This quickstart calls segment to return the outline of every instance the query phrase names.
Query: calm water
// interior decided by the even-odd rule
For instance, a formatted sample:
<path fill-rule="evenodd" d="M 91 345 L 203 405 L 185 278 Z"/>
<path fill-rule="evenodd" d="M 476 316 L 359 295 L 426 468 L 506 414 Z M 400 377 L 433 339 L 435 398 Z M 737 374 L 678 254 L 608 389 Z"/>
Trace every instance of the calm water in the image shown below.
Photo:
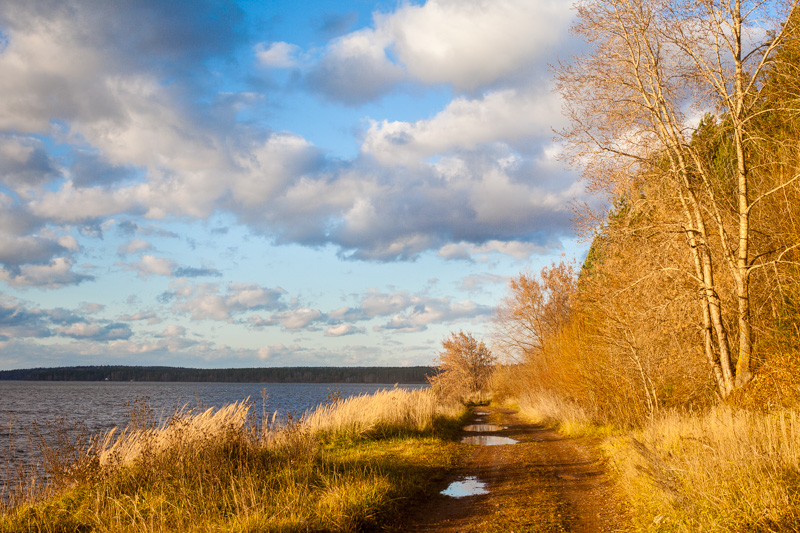
<path fill-rule="evenodd" d="M 157 422 L 167 420 L 178 408 L 217 407 L 251 398 L 256 414 L 266 413 L 270 417 L 276 410 L 282 418 L 289 413 L 300 415 L 326 401 L 330 395 L 337 392 L 343 398 L 390 388 L 395 385 L 351 384 L 192 383 L 94 382 L 34 382 L 0 381 L 0 487 L 10 464 L 34 462 L 25 433 L 34 423 L 41 424 L 61 420 L 68 426 L 82 422 L 90 432 L 104 432 L 115 426 L 124 426 L 129 422 L 132 403 L 145 401 L 149 404 Z M 426 385 L 401 385 L 407 389 L 422 388 Z"/>

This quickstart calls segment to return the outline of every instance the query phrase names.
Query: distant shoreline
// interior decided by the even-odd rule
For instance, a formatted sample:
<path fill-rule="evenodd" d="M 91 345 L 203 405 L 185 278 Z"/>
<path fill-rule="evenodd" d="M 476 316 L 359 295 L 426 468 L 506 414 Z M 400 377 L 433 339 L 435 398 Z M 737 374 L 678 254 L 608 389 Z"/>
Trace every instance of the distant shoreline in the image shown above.
<path fill-rule="evenodd" d="M 0 371 L 0 380 L 35 381 L 101 381 L 126 382 L 130 381 L 145 382 L 219 382 L 242 383 L 352 383 L 375 384 L 423 384 L 428 382 L 427 377 L 436 374 L 435 367 L 427 366 L 405 367 L 285 367 L 206 369 L 157 366 L 76 366 L 70 367 L 36 368 Z"/>

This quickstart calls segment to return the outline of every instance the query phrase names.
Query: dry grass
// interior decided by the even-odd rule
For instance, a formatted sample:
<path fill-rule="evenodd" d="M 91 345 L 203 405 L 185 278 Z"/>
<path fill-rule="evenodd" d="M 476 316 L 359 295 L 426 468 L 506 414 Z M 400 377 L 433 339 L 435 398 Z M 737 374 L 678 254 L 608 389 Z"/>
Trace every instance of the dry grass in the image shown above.
<path fill-rule="evenodd" d="M 181 410 L 161 427 L 141 427 L 140 423 L 86 441 L 67 464 L 59 463 L 60 473 L 44 490 L 28 494 L 29 499 L 0 513 L 0 531 L 106 531 L 110 532 L 193 531 L 353 531 L 377 526 L 409 496 L 427 490 L 432 474 L 451 467 L 455 458 L 454 444 L 435 436 L 458 422 L 459 409 L 437 406 L 430 391 L 408 391 L 396 389 L 345 400 L 337 400 L 300 419 L 282 424 L 269 423 L 257 424 L 249 417 L 251 405 L 245 402 L 199 412 Z"/>
<path fill-rule="evenodd" d="M 375 395 L 361 395 L 335 401 L 321 406 L 302 420 L 301 424 L 306 431 L 332 436 L 354 438 L 365 436 L 387 435 L 400 431 L 422 431 L 431 430 L 438 417 L 457 417 L 464 408 L 455 403 L 442 404 L 430 390 L 418 393 L 410 393 L 402 388 L 380 392 L 380 402 Z"/>
<path fill-rule="evenodd" d="M 553 392 L 544 390 L 543 391 L 523 393 L 516 399 L 515 403 L 521 415 L 533 422 L 545 425 L 557 426 L 562 433 L 573 436 L 607 435 L 615 431 L 611 425 L 599 425 L 589 414 L 586 410 L 576 403 L 567 400 Z"/>
<path fill-rule="evenodd" d="M 756 412 L 721 406 L 699 413 L 667 412 L 634 430 L 603 426 L 578 404 L 547 390 L 530 390 L 510 399 L 523 415 L 535 422 L 556 426 L 564 434 L 603 437 L 603 446 L 623 497 L 629 504 L 639 531 L 690 532 L 769 532 L 800 531 L 800 410 Z"/>
<path fill-rule="evenodd" d="M 620 483 L 634 507 L 642 529 L 660 531 L 800 531 L 800 414 L 796 411 L 767 414 L 757 414 L 720 407 L 704 415 L 671 414 L 635 432 L 609 440 L 607 450 L 619 475 Z"/>

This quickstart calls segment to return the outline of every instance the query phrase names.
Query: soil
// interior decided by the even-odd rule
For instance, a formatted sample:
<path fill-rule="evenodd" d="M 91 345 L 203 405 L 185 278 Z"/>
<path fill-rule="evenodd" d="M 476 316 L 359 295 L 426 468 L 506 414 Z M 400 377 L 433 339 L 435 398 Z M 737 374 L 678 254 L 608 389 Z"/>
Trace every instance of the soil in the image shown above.
<path fill-rule="evenodd" d="M 471 424 L 495 424 L 501 427 L 496 431 L 481 433 L 464 431 L 464 436 L 486 435 L 508 437 L 519 442 L 515 444 L 485 446 L 464 444 L 464 465 L 446 479 L 441 480 L 441 491 L 453 482 L 473 477 L 483 483 L 489 493 L 455 498 L 438 493 L 415 505 L 401 530 L 420 532 L 611 532 L 628 530 L 624 512 L 616 497 L 597 448 L 597 440 L 569 438 L 543 426 L 525 423 L 512 410 L 493 407 L 474 408 Z"/>

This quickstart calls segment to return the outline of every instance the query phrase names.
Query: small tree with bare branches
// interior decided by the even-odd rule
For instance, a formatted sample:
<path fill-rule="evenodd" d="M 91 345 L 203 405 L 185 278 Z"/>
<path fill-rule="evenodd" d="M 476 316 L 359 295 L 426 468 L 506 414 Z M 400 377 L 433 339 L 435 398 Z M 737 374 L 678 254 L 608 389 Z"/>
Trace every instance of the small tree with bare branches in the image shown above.
<path fill-rule="evenodd" d="M 453 332 L 448 338 L 443 341 L 443 351 L 439 353 L 439 357 L 437 363 L 438 373 L 428 379 L 433 387 L 440 395 L 447 397 L 457 397 L 462 400 L 471 400 L 485 391 L 495 363 L 496 358 L 486 346 L 484 342 L 474 338 L 472 334 L 460 331 L 457 333 Z"/>

